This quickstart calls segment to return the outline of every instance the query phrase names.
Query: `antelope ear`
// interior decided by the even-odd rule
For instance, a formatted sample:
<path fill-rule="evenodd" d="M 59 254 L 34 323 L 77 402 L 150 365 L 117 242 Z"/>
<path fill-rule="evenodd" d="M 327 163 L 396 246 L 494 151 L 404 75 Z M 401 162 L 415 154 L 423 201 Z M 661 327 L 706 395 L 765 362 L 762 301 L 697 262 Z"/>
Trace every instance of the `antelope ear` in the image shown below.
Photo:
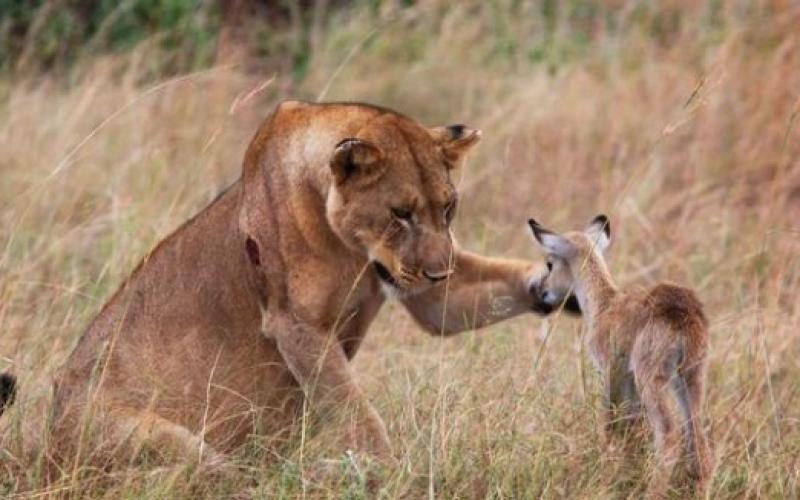
<path fill-rule="evenodd" d="M 447 126 L 437 127 L 430 129 L 430 133 L 441 149 L 447 159 L 450 168 L 454 168 L 460 166 L 467 153 L 480 139 L 482 134 L 480 130 L 470 128 L 464 125 L 458 124 Z"/>
<path fill-rule="evenodd" d="M 330 161 L 330 166 L 336 185 L 340 185 L 358 179 L 363 180 L 375 178 L 382 172 L 382 163 L 383 153 L 379 148 L 370 142 L 354 138 L 347 138 L 337 144 Z"/>
<path fill-rule="evenodd" d="M 563 259 L 568 260 L 576 255 L 576 250 L 574 245 L 567 239 L 562 236 L 542 227 L 535 219 L 529 219 L 528 223 L 537 242 L 544 248 L 547 253 Z"/>
<path fill-rule="evenodd" d="M 600 214 L 592 219 L 584 232 L 590 239 L 601 254 L 605 254 L 611 242 L 611 233 L 610 222 L 607 216 Z"/>

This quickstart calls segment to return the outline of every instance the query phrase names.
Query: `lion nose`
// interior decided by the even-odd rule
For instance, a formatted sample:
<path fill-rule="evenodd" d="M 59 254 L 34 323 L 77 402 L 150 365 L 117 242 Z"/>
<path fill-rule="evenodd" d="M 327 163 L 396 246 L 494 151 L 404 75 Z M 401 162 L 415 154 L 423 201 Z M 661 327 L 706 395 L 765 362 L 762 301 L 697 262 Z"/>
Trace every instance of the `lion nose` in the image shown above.
<path fill-rule="evenodd" d="M 433 271 L 423 270 L 423 275 L 429 280 L 433 282 L 437 282 L 445 279 L 453 273 L 453 269 L 447 269 L 440 271 Z"/>

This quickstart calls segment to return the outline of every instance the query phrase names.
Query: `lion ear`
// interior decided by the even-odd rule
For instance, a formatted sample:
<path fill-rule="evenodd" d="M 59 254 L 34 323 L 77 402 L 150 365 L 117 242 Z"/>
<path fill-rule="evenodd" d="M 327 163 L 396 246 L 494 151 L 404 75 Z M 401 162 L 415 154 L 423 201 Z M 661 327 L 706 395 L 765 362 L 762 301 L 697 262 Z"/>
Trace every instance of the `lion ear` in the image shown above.
<path fill-rule="evenodd" d="M 437 127 L 430 129 L 430 133 L 441 149 L 452 168 L 459 166 L 463 161 L 467 152 L 481 139 L 481 130 L 473 129 L 461 124 Z"/>
<path fill-rule="evenodd" d="M 381 161 L 384 155 L 379 148 L 370 142 L 354 138 L 347 138 L 338 143 L 335 148 L 329 164 L 336 184 L 340 185 L 355 179 L 366 179 L 376 177 L 381 171 Z"/>

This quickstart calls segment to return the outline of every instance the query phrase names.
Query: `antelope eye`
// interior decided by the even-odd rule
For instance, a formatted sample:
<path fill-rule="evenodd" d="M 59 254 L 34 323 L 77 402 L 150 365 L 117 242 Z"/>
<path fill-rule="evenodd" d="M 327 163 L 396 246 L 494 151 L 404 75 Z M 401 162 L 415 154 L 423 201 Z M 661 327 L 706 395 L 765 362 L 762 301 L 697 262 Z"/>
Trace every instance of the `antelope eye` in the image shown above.
<path fill-rule="evenodd" d="M 552 271 L 553 267 L 553 263 L 551 260 L 547 260 L 546 262 L 546 266 L 548 271 Z"/>
<path fill-rule="evenodd" d="M 403 208 L 392 208 L 391 211 L 393 217 L 399 220 L 407 222 L 411 221 L 413 215 L 411 211 L 407 209 Z"/>

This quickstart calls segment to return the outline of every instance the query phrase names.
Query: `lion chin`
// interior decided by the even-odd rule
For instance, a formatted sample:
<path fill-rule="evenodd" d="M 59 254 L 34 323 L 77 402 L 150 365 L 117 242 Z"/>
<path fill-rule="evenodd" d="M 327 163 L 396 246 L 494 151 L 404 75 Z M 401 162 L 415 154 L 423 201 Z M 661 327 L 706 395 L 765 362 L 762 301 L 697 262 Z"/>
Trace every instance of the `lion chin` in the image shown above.
<path fill-rule="evenodd" d="M 392 300 L 406 299 L 426 292 L 451 275 L 452 271 L 443 272 L 443 277 L 436 276 L 434 280 L 426 276 L 425 271 L 417 271 L 412 268 L 399 264 L 398 269 L 393 271 L 380 260 L 376 257 L 371 255 L 369 261 L 372 268 L 380 283 L 382 292 L 385 298 Z"/>
<path fill-rule="evenodd" d="M 383 294 L 387 299 L 394 300 L 400 300 L 409 296 L 413 293 L 407 288 L 403 286 L 397 278 L 396 279 L 389 269 L 379 261 L 374 258 L 371 262 L 373 269 L 379 280 Z"/>

